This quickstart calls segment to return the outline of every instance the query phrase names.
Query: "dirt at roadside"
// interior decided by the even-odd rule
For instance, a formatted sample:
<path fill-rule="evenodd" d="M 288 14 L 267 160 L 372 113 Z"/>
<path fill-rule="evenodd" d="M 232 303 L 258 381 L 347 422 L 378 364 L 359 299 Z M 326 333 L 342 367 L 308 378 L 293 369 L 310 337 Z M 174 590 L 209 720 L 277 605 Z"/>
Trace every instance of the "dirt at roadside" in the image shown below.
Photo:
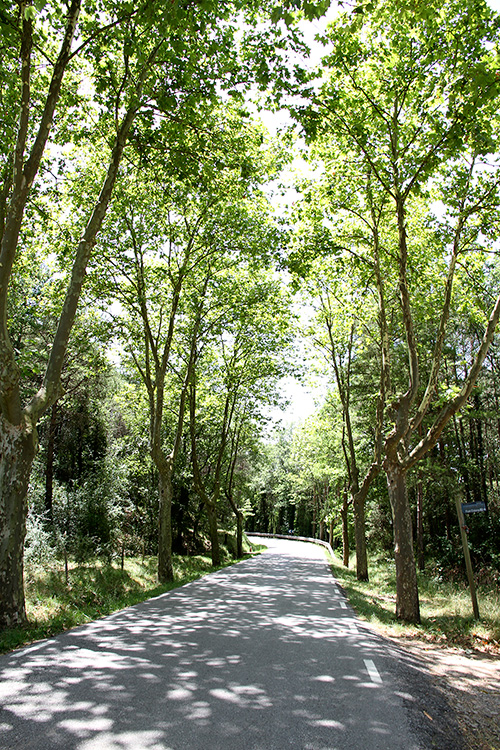
<path fill-rule="evenodd" d="M 465 652 L 459 649 L 445 648 L 415 640 L 391 637 L 391 641 L 421 663 L 431 675 L 434 688 L 439 692 L 454 711 L 462 736 L 462 745 L 467 750 L 500 750 L 500 657 L 473 651 Z"/>

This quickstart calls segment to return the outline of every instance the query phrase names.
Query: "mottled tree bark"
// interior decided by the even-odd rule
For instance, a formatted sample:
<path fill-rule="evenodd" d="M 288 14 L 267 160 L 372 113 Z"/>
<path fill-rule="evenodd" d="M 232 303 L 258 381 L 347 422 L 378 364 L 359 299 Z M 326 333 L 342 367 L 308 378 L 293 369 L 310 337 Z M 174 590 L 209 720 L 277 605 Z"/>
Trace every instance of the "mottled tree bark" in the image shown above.
<path fill-rule="evenodd" d="M 243 555 L 243 517 L 242 513 L 238 511 L 236 515 L 237 525 L 237 531 L 236 540 L 237 544 L 236 551 L 237 558 L 241 558 Z"/>
<path fill-rule="evenodd" d="M 174 579 L 172 552 L 172 530 L 171 513 L 173 492 L 172 481 L 172 472 L 169 467 L 160 462 L 163 466 L 159 469 L 159 525 L 158 548 L 158 579 L 160 583 L 172 582 Z"/>
<path fill-rule="evenodd" d="M 368 581 L 369 577 L 368 572 L 368 566 L 366 542 L 365 507 L 365 497 L 360 497 L 360 493 L 356 493 L 353 502 L 354 517 L 355 521 L 354 525 L 355 537 L 356 559 L 356 576 L 358 581 Z"/>
<path fill-rule="evenodd" d="M 387 474 L 388 488 L 393 518 L 394 546 L 396 569 L 396 617 L 404 622 L 415 623 L 420 622 L 419 601 L 413 545 L 413 535 L 411 514 L 406 485 L 406 471 L 394 463 L 386 461 L 384 466 Z"/>
<path fill-rule="evenodd" d="M 349 561 L 350 553 L 349 540 L 348 517 L 348 501 L 347 492 L 344 491 L 342 508 L 341 512 L 342 522 L 342 533 L 343 555 L 343 564 L 347 569 L 349 566 Z"/>
<path fill-rule="evenodd" d="M 2 457 L 0 464 L 0 627 L 6 628 L 23 625 L 26 621 L 23 573 L 23 550 L 26 531 L 27 503 L 27 493 L 32 463 L 36 450 L 36 431 L 27 421 L 14 427 L 0 416 L 0 453 Z"/>

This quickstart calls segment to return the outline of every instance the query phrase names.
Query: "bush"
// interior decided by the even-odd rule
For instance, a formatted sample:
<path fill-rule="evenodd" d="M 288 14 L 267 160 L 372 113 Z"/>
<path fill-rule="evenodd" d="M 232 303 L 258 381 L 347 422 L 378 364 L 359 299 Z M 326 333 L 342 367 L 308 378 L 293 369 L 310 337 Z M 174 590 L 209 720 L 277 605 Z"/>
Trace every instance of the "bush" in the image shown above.
<path fill-rule="evenodd" d="M 51 539 L 51 535 L 46 529 L 44 525 L 45 520 L 44 516 L 37 515 L 31 508 L 27 518 L 24 557 L 25 563 L 34 565 L 39 564 L 46 563 L 54 557 L 55 551 Z"/>

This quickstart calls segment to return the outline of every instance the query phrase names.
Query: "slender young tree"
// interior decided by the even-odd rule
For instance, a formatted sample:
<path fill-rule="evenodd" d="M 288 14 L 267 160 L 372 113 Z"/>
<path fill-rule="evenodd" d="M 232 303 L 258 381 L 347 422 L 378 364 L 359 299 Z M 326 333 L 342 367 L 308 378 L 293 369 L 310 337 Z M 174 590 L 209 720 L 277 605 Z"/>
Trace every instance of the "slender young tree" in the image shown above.
<path fill-rule="evenodd" d="M 217 524 L 217 507 L 223 493 L 235 450 L 234 431 L 239 422 L 243 426 L 245 416 L 258 413 L 258 409 L 269 402 L 275 394 L 277 380 L 290 369 L 287 355 L 291 340 L 289 302 L 277 283 L 272 280 L 269 272 L 259 271 L 256 265 L 244 267 L 241 262 L 230 273 L 222 272 L 213 279 L 211 304 L 205 323 L 205 331 L 201 331 L 197 360 L 189 392 L 190 410 L 191 461 L 195 491 L 203 501 L 209 521 L 213 565 L 220 564 Z M 237 521 L 242 521 L 236 509 Z"/>
<path fill-rule="evenodd" d="M 368 580 L 365 520 L 365 505 L 370 487 L 382 469 L 382 454 L 385 404 L 389 383 L 389 338 L 386 304 L 386 285 L 392 286 L 382 251 L 387 210 L 386 199 L 381 193 L 365 160 L 357 160 L 345 141 L 334 139 L 342 144 L 343 155 L 333 151 L 331 142 L 326 138 L 316 142 L 310 150 L 310 157 L 322 159 L 327 166 L 322 178 L 302 187 L 303 198 L 296 210 L 299 220 L 294 247 L 289 257 L 289 266 L 302 281 L 301 285 L 316 312 L 314 320 L 307 332 L 317 350 L 323 354 L 339 395 L 343 416 L 343 454 L 347 470 L 354 520 L 356 551 L 356 572 L 358 580 Z M 356 438 L 360 398 L 368 405 L 370 426 L 364 426 L 370 436 L 368 445 Z M 364 372 L 364 387 L 356 397 L 352 382 L 360 379 L 359 370 Z M 375 368 L 366 368 L 366 352 L 375 357 Z M 352 186 L 355 181 L 360 182 L 358 191 L 353 194 Z M 359 178 L 364 169 L 364 181 Z"/>

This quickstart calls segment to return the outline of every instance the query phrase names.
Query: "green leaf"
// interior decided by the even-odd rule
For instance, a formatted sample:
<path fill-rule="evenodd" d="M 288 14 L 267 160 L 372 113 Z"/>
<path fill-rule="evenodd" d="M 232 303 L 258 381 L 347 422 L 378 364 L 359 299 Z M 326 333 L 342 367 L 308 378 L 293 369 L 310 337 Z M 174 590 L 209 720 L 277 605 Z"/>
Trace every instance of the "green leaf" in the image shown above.
<path fill-rule="evenodd" d="M 29 20 L 33 21 L 36 17 L 37 14 L 35 8 L 32 6 L 27 6 L 24 11 L 24 17 L 26 21 L 30 21 Z"/>
<path fill-rule="evenodd" d="M 281 19 L 283 15 L 283 11 L 281 7 L 279 6 L 275 8 L 274 8 L 271 14 L 271 21 L 272 23 L 276 23 Z"/>

